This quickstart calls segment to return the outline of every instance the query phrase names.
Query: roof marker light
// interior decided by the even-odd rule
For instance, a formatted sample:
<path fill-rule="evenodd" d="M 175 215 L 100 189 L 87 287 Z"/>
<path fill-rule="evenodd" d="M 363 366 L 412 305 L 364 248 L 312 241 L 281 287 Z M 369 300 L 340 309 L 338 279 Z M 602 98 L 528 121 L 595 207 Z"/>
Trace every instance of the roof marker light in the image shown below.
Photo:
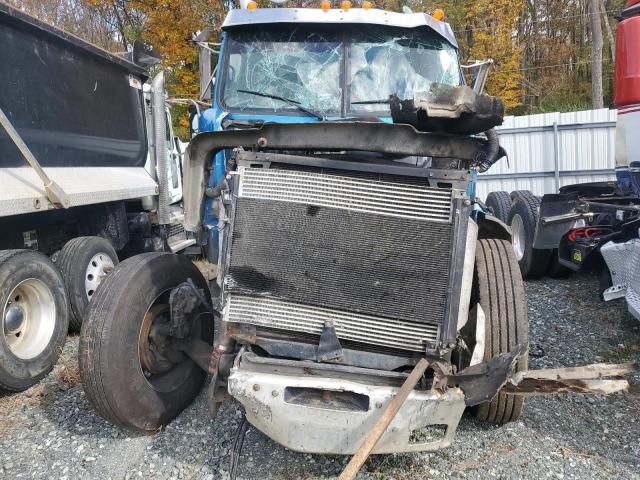
<path fill-rule="evenodd" d="M 443 21 L 445 17 L 445 13 L 443 9 L 438 8 L 434 10 L 431 15 L 435 20 L 439 21 Z"/>
<path fill-rule="evenodd" d="M 362 2 L 361 7 L 362 9 L 367 10 L 371 9 L 373 7 L 373 3 L 371 1 L 367 0 L 366 0 Z"/>
<path fill-rule="evenodd" d="M 351 7 L 352 5 L 350 1 L 348 0 L 343 0 L 340 5 L 340 8 L 345 11 L 348 11 Z"/>
<path fill-rule="evenodd" d="M 330 1 L 328 0 L 324 0 L 320 3 L 320 7 L 324 12 L 328 12 L 331 8 L 332 6 Z"/>
<path fill-rule="evenodd" d="M 247 10 L 252 11 L 256 10 L 258 7 L 257 3 L 253 0 L 247 3 Z"/>

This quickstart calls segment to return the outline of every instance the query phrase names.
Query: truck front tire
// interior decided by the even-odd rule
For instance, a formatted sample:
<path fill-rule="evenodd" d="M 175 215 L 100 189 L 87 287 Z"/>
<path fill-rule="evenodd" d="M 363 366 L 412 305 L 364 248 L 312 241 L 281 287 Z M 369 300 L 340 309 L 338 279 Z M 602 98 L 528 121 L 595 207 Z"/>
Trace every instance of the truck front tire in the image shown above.
<path fill-rule="evenodd" d="M 152 433 L 165 426 L 194 400 L 205 380 L 207 374 L 185 355 L 167 360 L 163 349 L 172 341 L 171 337 L 150 334 L 150 328 L 156 321 L 166 323 L 170 321 L 169 308 L 170 291 L 190 278 L 207 299 L 211 298 L 207 283 L 197 268 L 186 256 L 161 253 L 146 253 L 124 260 L 105 279 L 89 305 L 81 331 L 79 354 L 81 380 L 88 399 L 99 415 L 114 424 L 139 432 Z M 212 313 L 201 306 L 190 316 L 191 336 L 212 345 L 214 321 Z M 151 355 L 146 354 L 152 343 L 154 349 Z M 148 366 L 150 361 L 154 363 L 153 368 Z"/>
<path fill-rule="evenodd" d="M 114 268 L 118 263 L 118 256 L 112 244 L 105 238 L 93 236 L 75 238 L 66 243 L 57 256 L 55 263 L 60 270 L 66 286 L 70 303 L 70 310 L 69 327 L 72 332 L 79 332 L 82 324 L 86 309 L 98 286 L 102 281 Z"/>
<path fill-rule="evenodd" d="M 45 376 L 55 365 L 65 343 L 68 325 L 68 302 L 63 281 L 58 271 L 48 257 L 30 250 L 7 250 L 0 253 L 0 390 L 11 391 L 22 391 L 32 386 Z"/>
<path fill-rule="evenodd" d="M 508 241 L 495 239 L 478 240 L 476 252 L 475 289 L 479 303 L 484 312 L 486 321 L 484 361 L 488 361 L 498 354 L 511 352 L 520 344 L 528 345 L 528 326 L 527 307 L 523 281 L 511 246 Z M 518 420 L 522 413 L 524 405 L 524 397 L 499 393 L 492 401 L 479 405 L 476 414 L 480 420 L 500 424 Z M 519 359 L 516 367 L 517 371 L 526 370 L 528 365 L 528 354 Z"/>

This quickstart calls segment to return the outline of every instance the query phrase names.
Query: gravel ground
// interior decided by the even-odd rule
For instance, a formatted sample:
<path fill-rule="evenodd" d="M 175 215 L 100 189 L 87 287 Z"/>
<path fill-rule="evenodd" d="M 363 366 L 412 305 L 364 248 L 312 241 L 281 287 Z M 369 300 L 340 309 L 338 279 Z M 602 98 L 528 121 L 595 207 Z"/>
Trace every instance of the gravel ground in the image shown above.
<path fill-rule="evenodd" d="M 209 479 L 228 478 L 229 449 L 241 420 L 241 412 L 236 404 L 225 404 L 215 422 L 208 418 L 203 395 L 162 432 L 152 436 L 137 436 L 111 426 L 93 413 L 79 385 L 77 367 L 77 338 L 69 338 L 62 361 L 43 382 L 24 393 L 0 397 L 0 478 L 76 478 L 107 479 L 154 478 Z M 640 378 L 636 377 L 629 392 L 605 397 L 588 397 L 576 394 L 534 398 L 528 401 L 523 419 L 516 423 L 500 427 L 483 425 L 467 415 L 462 420 L 455 443 L 451 448 L 436 453 L 384 456 L 375 456 L 369 460 L 359 478 L 377 479 L 468 478 L 640 478 Z M 597 282 L 588 277 L 574 277 L 568 280 L 547 280 L 527 283 L 533 368 L 565 366 L 604 361 L 640 360 L 640 324 L 627 314 L 623 301 L 604 305 L 596 297 Z M 247 435 L 238 468 L 238 479 L 322 479 L 335 477 L 347 462 L 345 457 L 307 455 L 286 451 L 252 428 Z"/>

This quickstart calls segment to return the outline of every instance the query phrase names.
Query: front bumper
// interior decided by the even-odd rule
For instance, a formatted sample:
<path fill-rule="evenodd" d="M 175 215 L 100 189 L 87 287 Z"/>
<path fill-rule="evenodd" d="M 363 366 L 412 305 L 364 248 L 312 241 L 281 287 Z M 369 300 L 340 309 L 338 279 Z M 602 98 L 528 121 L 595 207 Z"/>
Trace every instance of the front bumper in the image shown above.
<path fill-rule="evenodd" d="M 228 381 L 228 392 L 245 406 L 247 421 L 275 441 L 289 449 L 301 452 L 325 454 L 353 454 L 383 412 L 387 404 L 398 391 L 399 378 L 381 378 L 376 380 L 358 381 L 364 377 L 354 370 L 350 373 L 342 372 L 339 377 L 329 370 L 322 374 L 312 374 L 303 366 L 308 362 L 290 362 L 267 370 L 264 366 L 254 362 L 259 359 L 250 353 L 238 356 Z M 437 450 L 450 445 L 465 407 L 464 393 L 458 388 L 451 388 L 442 394 L 426 391 L 413 391 L 372 452 L 377 454 Z"/>

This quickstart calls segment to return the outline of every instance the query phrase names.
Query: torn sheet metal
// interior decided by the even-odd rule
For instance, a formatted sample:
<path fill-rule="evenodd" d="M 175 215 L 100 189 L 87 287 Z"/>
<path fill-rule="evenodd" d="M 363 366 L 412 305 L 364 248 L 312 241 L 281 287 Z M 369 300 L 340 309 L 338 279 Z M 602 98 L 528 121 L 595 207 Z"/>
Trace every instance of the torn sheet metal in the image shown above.
<path fill-rule="evenodd" d="M 524 345 L 520 345 L 509 353 L 497 355 L 487 362 L 470 366 L 457 374 L 449 376 L 447 383 L 449 387 L 458 387 L 462 389 L 465 395 L 465 405 L 472 406 L 492 400 L 509 379 L 511 373 L 515 367 L 519 358 L 527 353 L 527 347 Z"/>
<path fill-rule="evenodd" d="M 514 373 L 502 389 L 502 393 L 510 393 L 522 395 L 536 395 L 566 393 L 601 394 L 608 394 L 626 390 L 629 385 L 627 380 L 619 378 L 634 373 L 636 369 L 635 365 L 631 363 L 624 364 L 594 364 L 585 366 L 525 371 Z M 608 379 L 604 377 L 617 377 L 617 379 Z"/>
<path fill-rule="evenodd" d="M 635 367 L 632 363 L 622 364 L 595 364 L 584 366 L 553 369 L 529 370 L 512 373 L 519 358 L 527 352 L 526 346 L 520 345 L 510 353 L 498 355 L 485 363 L 474 365 L 446 378 L 446 384 L 450 387 L 458 387 L 465 393 L 465 405 L 472 406 L 492 400 L 498 392 L 522 395 L 536 395 L 565 393 L 608 394 L 626 390 L 629 386 L 628 381 L 620 378 L 635 372 Z"/>
<path fill-rule="evenodd" d="M 478 94 L 471 88 L 467 86 L 454 86 L 441 83 L 432 83 L 428 91 L 416 93 L 415 98 L 403 99 L 395 94 L 390 97 L 391 112 L 394 123 L 403 123 L 412 125 L 421 131 L 468 135 L 481 133 L 503 124 L 504 112 L 504 105 L 501 99 L 484 94 Z"/>
<path fill-rule="evenodd" d="M 610 271 L 613 286 L 605 291 L 603 294 L 605 301 L 623 297 L 625 298 L 629 311 L 636 319 L 640 320 L 640 239 L 633 239 L 627 242 L 621 243 L 608 242 L 599 249 Z"/>

